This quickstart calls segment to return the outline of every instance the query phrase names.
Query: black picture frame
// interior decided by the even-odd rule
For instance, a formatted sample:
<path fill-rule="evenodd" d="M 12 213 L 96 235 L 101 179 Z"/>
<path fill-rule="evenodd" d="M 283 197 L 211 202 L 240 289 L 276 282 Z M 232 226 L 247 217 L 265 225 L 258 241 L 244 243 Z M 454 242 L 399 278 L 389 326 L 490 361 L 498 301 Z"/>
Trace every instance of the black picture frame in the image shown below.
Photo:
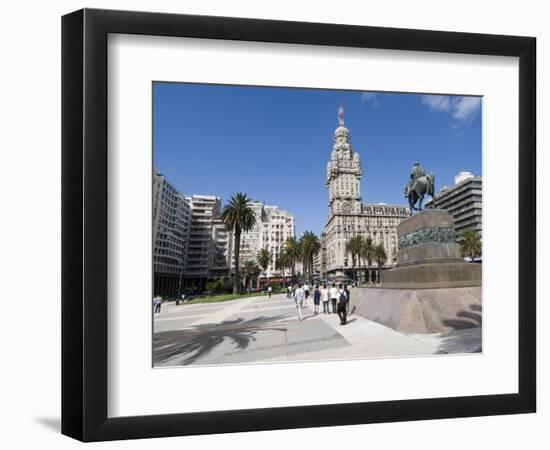
<path fill-rule="evenodd" d="M 536 38 L 526 37 L 372 27 L 233 18 L 84 9 L 62 17 L 62 433 L 83 441 L 93 441 L 343 425 L 536 412 Z M 108 418 L 107 413 L 108 388 L 107 371 L 107 193 L 107 38 L 110 33 L 300 44 L 506 56 L 519 57 L 519 268 L 519 381 L 518 392 L 493 395 L 306 406 Z"/>

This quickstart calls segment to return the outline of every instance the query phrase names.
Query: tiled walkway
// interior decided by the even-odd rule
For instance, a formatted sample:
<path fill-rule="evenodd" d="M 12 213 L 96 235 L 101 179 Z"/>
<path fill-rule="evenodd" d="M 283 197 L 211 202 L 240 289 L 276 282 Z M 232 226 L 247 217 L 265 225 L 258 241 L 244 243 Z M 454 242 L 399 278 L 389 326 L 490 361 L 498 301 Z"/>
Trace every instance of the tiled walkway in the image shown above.
<path fill-rule="evenodd" d="M 346 326 L 340 326 L 337 314 L 313 315 L 313 301 L 309 298 L 304 310 L 304 321 L 298 321 L 295 303 L 284 295 L 275 295 L 270 300 L 267 296 L 247 298 L 219 303 L 174 306 L 174 304 L 163 305 L 162 312 L 154 316 L 154 361 L 156 366 L 204 365 L 288 361 L 301 361 L 380 357 L 391 357 L 439 354 L 443 353 L 479 351 L 481 339 L 480 328 L 429 335 L 406 335 L 352 313 Z"/>

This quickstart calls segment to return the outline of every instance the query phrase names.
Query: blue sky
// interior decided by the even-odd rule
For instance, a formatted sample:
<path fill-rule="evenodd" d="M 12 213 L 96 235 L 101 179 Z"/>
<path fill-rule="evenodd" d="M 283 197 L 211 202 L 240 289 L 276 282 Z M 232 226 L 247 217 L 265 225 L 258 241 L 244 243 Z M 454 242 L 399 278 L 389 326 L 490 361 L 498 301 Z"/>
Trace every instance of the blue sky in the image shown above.
<path fill-rule="evenodd" d="M 436 191 L 445 185 L 453 185 L 455 175 L 462 169 L 481 176 L 481 98 L 471 97 L 310 89 L 254 87 L 155 82 L 153 88 L 153 149 L 156 168 L 183 194 L 208 194 L 221 196 L 223 205 L 234 192 L 245 192 L 253 199 L 276 205 L 294 214 L 297 234 L 309 229 L 319 234 L 324 226 L 328 211 L 328 191 L 325 184 L 326 166 L 331 154 L 333 133 L 338 124 L 337 109 L 341 103 L 345 109 L 345 124 L 350 131 L 352 148 L 360 154 L 363 172 L 361 192 L 363 202 L 406 204 L 402 192 L 414 162 L 418 160 L 425 169 L 436 174 Z"/>

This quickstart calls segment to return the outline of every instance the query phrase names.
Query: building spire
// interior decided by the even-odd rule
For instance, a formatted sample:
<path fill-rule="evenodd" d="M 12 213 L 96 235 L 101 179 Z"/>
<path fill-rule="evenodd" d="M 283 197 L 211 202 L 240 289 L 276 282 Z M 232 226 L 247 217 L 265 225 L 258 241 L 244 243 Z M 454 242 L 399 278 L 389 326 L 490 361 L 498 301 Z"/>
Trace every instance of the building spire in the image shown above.
<path fill-rule="evenodd" d="M 343 105 L 340 105 L 338 109 L 338 116 L 339 126 L 344 126 L 344 109 Z"/>

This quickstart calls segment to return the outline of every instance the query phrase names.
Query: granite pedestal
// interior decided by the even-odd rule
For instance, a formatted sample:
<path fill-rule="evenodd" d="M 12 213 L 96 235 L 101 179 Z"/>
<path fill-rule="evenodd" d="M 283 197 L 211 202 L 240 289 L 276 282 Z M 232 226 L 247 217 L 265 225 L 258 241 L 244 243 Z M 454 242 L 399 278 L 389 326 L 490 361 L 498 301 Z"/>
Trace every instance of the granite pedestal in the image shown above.
<path fill-rule="evenodd" d="M 481 286 L 481 264 L 465 262 L 460 255 L 460 247 L 456 240 L 452 216 L 448 211 L 437 209 L 428 209 L 410 217 L 399 224 L 397 228 L 398 244 L 398 257 L 396 267 L 381 273 L 381 288 L 426 289 Z"/>

